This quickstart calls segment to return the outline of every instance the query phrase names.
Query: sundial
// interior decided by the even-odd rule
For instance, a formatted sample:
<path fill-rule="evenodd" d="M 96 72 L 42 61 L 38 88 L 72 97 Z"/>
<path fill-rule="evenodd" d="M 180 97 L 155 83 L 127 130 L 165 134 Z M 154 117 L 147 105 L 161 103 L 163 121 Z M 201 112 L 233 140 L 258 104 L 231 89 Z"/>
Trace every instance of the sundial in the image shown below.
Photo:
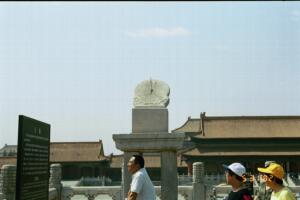
<path fill-rule="evenodd" d="M 150 79 L 151 80 L 146 80 L 137 85 L 135 89 L 134 96 L 134 107 L 145 107 L 149 106 L 154 107 L 167 107 L 169 100 L 170 89 L 168 85 L 162 81 Z"/>

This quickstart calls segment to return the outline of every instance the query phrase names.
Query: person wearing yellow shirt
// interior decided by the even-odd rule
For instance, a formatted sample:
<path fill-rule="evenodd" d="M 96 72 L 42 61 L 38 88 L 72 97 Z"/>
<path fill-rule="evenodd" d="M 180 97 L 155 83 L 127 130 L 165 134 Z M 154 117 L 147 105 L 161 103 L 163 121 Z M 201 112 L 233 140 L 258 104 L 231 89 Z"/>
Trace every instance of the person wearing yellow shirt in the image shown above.
<path fill-rule="evenodd" d="M 263 176 L 263 178 L 267 186 L 271 188 L 273 191 L 271 195 L 271 200 L 296 200 L 295 195 L 295 194 L 291 192 L 291 190 L 283 185 L 283 179 L 285 175 L 284 170 L 282 166 L 276 163 L 271 163 L 268 167 L 264 168 L 257 168 L 257 169 Z"/>

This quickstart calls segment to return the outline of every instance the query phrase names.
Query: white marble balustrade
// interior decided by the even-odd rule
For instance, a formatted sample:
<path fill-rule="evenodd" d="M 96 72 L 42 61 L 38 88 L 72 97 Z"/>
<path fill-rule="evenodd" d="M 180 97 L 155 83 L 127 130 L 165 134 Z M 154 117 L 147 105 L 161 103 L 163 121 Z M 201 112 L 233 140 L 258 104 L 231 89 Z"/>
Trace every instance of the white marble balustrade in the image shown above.
<path fill-rule="evenodd" d="M 120 186 L 111 186 L 93 187 L 89 187 L 85 186 L 83 187 L 72 186 L 68 187 L 63 187 L 62 194 L 62 200 L 71 200 L 72 198 L 73 197 L 77 195 L 81 195 L 85 197 L 89 200 L 93 200 L 97 198 L 97 196 L 102 195 L 108 195 L 113 200 L 121 200 L 121 194 L 122 194 Z"/>
<path fill-rule="evenodd" d="M 193 196 L 192 198 L 193 190 L 193 186 L 179 186 L 178 189 L 178 194 L 180 198 L 178 199 L 191 200 L 192 200 Z"/>
<path fill-rule="evenodd" d="M 122 195 L 122 191 L 120 186 L 116 186 L 90 187 L 84 186 L 86 187 L 71 186 L 69 187 L 63 187 L 62 194 L 62 200 L 70 200 L 78 198 L 79 195 L 84 197 L 86 199 L 91 200 L 95 200 L 101 195 L 105 195 L 110 197 L 110 199 L 115 200 L 121 200 L 122 198 L 121 193 Z M 191 186 L 179 186 L 178 189 L 178 196 L 180 200 L 192 200 L 192 193 L 193 187 Z M 155 188 L 157 196 L 157 200 L 160 200 L 161 192 L 161 187 L 159 186 L 155 186 Z M 54 200 L 52 199 L 48 198 L 50 199 L 48 200 Z M 82 199 L 84 198 L 79 198 Z"/>

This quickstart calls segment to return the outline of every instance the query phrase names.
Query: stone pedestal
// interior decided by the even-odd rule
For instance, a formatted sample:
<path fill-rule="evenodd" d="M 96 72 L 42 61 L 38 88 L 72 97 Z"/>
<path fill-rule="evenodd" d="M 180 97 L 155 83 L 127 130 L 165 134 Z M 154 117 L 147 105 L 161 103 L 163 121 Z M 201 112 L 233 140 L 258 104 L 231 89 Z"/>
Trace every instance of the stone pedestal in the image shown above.
<path fill-rule="evenodd" d="M 185 134 L 177 133 L 145 133 L 143 134 L 113 134 L 113 140 L 115 141 L 117 149 L 124 151 L 124 176 L 123 174 L 124 181 L 123 189 L 123 194 L 126 195 L 128 191 L 131 178 L 129 173 L 128 175 L 127 165 L 125 169 L 125 166 L 133 152 L 137 152 L 141 153 L 146 152 L 161 152 L 161 184 L 161 188 L 162 200 L 177 200 L 178 191 L 177 166 L 177 150 L 182 148 L 185 136 Z"/>
<path fill-rule="evenodd" d="M 132 133 L 150 133 L 154 132 L 159 133 L 167 133 L 168 131 L 168 111 L 166 108 L 158 107 L 138 107 L 132 109 Z"/>
<path fill-rule="evenodd" d="M 163 151 L 161 154 L 161 199 L 166 200 L 166 199 L 173 200 L 178 198 L 178 185 L 177 166 L 177 155 L 175 151 Z"/>
<path fill-rule="evenodd" d="M 155 152 L 172 151 L 176 151 L 181 148 L 183 147 L 184 137 L 185 139 L 185 134 L 183 133 L 146 133 L 142 134 L 113 134 L 113 139 L 116 144 L 116 148 L 122 151 L 127 152 Z"/>

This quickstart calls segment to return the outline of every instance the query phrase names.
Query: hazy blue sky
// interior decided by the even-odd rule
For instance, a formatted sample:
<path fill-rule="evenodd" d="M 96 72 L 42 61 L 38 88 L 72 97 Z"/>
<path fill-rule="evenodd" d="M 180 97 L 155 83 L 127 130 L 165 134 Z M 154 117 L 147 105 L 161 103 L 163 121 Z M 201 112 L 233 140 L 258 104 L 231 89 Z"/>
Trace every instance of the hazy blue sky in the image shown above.
<path fill-rule="evenodd" d="M 114 3 L 104 2 L 46 2 L 0 3 L 0 148 L 5 144 L 17 144 L 18 115 L 22 114 L 51 124 L 51 141 L 95 141 L 103 139 L 105 154 L 117 153 L 111 134 L 131 133 L 131 110 L 133 106 L 134 89 L 138 83 L 149 78 L 162 80 L 170 86 L 169 123 L 170 131 L 182 125 L 189 117 L 198 118 L 201 112 L 206 112 L 207 116 L 276 115 L 300 115 L 300 2 L 274 2 L 121 2 Z"/>

